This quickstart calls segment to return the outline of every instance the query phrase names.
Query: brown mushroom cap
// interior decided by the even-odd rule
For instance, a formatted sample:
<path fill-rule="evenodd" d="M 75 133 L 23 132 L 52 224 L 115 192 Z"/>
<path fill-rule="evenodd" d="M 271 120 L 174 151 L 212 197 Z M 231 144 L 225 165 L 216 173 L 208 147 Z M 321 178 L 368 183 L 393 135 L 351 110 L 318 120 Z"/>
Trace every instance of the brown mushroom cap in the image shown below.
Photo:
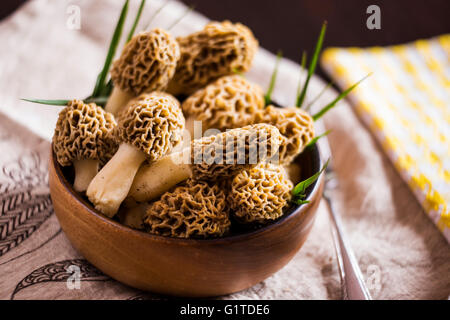
<path fill-rule="evenodd" d="M 283 210 L 288 204 L 291 198 L 291 192 L 294 184 L 289 180 L 282 166 L 269 163 L 262 163 L 255 167 L 241 172 L 235 176 L 232 182 L 229 197 L 234 215 L 241 221 L 247 223 L 255 222 L 262 223 L 279 218 L 283 215 Z"/>
<path fill-rule="evenodd" d="M 232 128 L 242 127 L 244 123 L 249 123 L 253 117 L 255 112 L 264 108 L 264 94 L 262 89 L 257 85 L 249 82 L 241 76 L 235 75 L 221 77 L 204 88 L 197 91 L 182 103 L 182 107 L 183 111 L 186 115 L 195 117 L 195 119 L 203 122 L 205 129 L 212 128 L 220 130 Z"/>
<path fill-rule="evenodd" d="M 68 166 L 72 164 L 74 160 L 100 160 L 100 162 L 106 162 L 118 148 L 117 144 L 113 138 L 112 130 L 116 127 L 116 123 L 112 114 L 106 112 L 100 107 L 93 103 L 87 104 L 79 100 L 72 100 L 68 104 L 59 114 L 53 137 L 53 149 L 57 157 L 58 163 L 63 166 Z"/>
<path fill-rule="evenodd" d="M 228 178 L 233 176 L 239 171 L 256 166 L 260 162 L 273 157 L 277 155 L 277 152 L 282 139 L 278 129 L 272 125 L 264 124 L 255 124 L 206 137 L 192 141 L 192 149 L 191 158 L 193 177 L 199 180 L 212 180 Z"/>
<path fill-rule="evenodd" d="M 183 131 L 185 122 L 178 100 L 169 94 L 158 92 L 154 92 L 149 94 L 143 94 L 138 98 L 133 100 L 123 112 L 119 115 L 117 135 L 120 142 L 124 142 L 134 146 L 146 154 L 151 161 L 156 160 L 169 153 L 175 147 L 182 142 Z"/>
<path fill-rule="evenodd" d="M 178 44 L 174 38 L 167 32 L 161 29 L 157 28 L 149 32 L 142 32 L 134 36 L 125 46 L 119 59 L 114 62 L 111 71 L 111 77 L 114 84 L 124 91 L 136 96 L 144 92 L 163 90 L 174 75 L 177 63 L 180 57 L 180 52 Z"/>
<path fill-rule="evenodd" d="M 297 155 L 301 153 L 306 146 L 314 137 L 314 121 L 310 115 L 303 110 L 296 107 L 280 108 L 269 105 L 264 109 L 254 114 L 254 123 L 265 123 L 270 124 L 278 128 L 283 138 L 283 141 L 279 147 L 280 162 L 284 164 L 290 163 Z"/>
<path fill-rule="evenodd" d="M 144 220 L 144 224 L 149 232 L 158 235 L 183 238 L 221 236 L 229 230 L 230 223 L 225 194 L 218 185 L 212 184 L 202 181 L 194 181 L 190 179 L 183 185 L 176 188 L 171 192 L 164 193 L 158 201 L 151 203 L 147 210 Z"/>
<path fill-rule="evenodd" d="M 203 30 L 184 37 L 176 38 L 180 46 L 181 57 L 178 63 L 176 72 L 169 86 L 169 91 L 176 94 L 182 93 L 189 94 L 213 81 L 221 76 L 233 74 L 235 72 L 246 72 L 250 67 L 258 47 L 258 42 L 255 38 L 250 29 L 239 23 L 234 24 L 229 21 L 222 22 L 212 22 L 206 25 Z"/>

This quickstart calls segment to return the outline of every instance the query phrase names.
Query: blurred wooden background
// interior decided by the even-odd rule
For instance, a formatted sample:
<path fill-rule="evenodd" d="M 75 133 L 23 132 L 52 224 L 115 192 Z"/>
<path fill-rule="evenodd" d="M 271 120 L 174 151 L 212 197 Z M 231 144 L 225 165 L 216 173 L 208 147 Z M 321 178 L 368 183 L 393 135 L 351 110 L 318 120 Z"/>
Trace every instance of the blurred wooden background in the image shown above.
<path fill-rule="evenodd" d="M 362 46 L 385 45 L 407 42 L 420 38 L 425 38 L 450 32 L 450 0 L 407 0 L 385 1 L 353 0 L 270 0 L 181 0 L 189 5 L 194 5 L 196 10 L 215 20 L 221 20 L 228 19 L 234 22 L 239 21 L 247 25 L 252 29 L 262 46 L 274 52 L 282 49 L 284 56 L 296 61 L 300 60 L 302 50 L 307 50 L 311 55 L 323 20 L 328 20 L 328 28 L 324 46 Z M 370 4 L 377 4 L 381 10 L 381 30 L 369 30 L 366 26 L 366 21 L 369 15 L 365 11 Z M 5 17 L 27 0 L 0 0 L 0 19 Z M 318 69 L 318 74 L 324 74 Z M 148 0 L 150 7 L 152 1 Z"/>

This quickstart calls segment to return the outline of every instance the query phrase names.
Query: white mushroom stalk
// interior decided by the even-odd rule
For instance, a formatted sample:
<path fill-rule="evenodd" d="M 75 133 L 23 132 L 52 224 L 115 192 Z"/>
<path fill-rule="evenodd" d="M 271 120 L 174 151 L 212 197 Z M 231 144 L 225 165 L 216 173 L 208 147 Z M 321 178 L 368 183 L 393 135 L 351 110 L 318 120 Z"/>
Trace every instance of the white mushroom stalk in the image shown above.
<path fill-rule="evenodd" d="M 87 188 L 92 180 L 98 172 L 99 166 L 99 160 L 93 160 L 85 159 L 83 160 L 74 160 L 73 164 L 75 171 L 75 177 L 73 187 L 78 192 L 83 192 L 87 190 Z"/>
<path fill-rule="evenodd" d="M 169 155 L 153 163 L 143 165 L 139 170 L 134 180 L 127 198 L 128 204 L 153 200 L 177 184 L 191 177 L 200 180 L 215 181 L 232 177 L 239 171 L 256 166 L 259 162 L 277 157 L 278 149 L 281 142 L 280 132 L 273 126 L 265 124 L 257 124 L 225 132 L 193 141 L 190 147 L 178 152 Z"/>
<path fill-rule="evenodd" d="M 142 32 L 134 36 L 125 46 L 119 59 L 114 62 L 111 72 L 111 78 L 114 84 L 114 88 L 104 109 L 116 115 L 124 108 L 131 99 L 143 93 L 161 90 L 165 89 L 175 72 L 176 64 L 180 57 L 180 52 L 178 44 L 174 38 L 167 32 L 161 29 L 157 28 L 147 32 Z"/>
<path fill-rule="evenodd" d="M 87 190 L 87 196 L 97 209 L 110 218 L 115 215 L 129 191 L 136 173 L 141 165 L 145 160 L 156 161 L 172 151 L 172 149 L 182 142 L 182 135 L 184 128 L 184 118 L 178 101 L 173 97 L 164 93 L 155 92 L 151 94 L 145 94 L 132 102 L 119 119 L 117 136 L 120 142 L 119 150 L 93 179 Z"/>

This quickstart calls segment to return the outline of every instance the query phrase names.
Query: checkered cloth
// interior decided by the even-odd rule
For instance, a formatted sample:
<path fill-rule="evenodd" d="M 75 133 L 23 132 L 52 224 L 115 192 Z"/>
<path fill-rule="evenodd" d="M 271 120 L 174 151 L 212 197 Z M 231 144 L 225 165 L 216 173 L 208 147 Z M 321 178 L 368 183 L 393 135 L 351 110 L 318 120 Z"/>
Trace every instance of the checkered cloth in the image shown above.
<path fill-rule="evenodd" d="M 400 174 L 407 183 L 425 210 L 450 243 L 450 63 L 450 33 L 428 40 L 420 40 L 407 44 L 388 47 L 356 48 L 329 48 L 322 55 L 322 65 L 340 87 L 345 88 L 356 82 L 368 73 L 374 73 L 349 95 L 358 113 L 376 137 Z"/>

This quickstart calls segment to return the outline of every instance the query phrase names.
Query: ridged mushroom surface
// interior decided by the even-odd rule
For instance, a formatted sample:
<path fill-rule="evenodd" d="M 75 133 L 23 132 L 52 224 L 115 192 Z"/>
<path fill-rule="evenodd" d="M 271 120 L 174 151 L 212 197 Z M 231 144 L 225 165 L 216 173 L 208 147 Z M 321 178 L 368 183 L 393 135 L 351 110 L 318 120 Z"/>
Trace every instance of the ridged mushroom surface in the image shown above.
<path fill-rule="evenodd" d="M 202 181 L 198 181 L 188 180 L 184 185 L 177 187 L 172 191 L 164 193 L 160 199 L 150 204 L 147 210 L 144 220 L 145 227 L 149 233 L 165 236 L 182 238 L 203 237 L 201 238 L 222 236 L 228 231 L 231 223 L 229 217 L 225 194 L 218 185 L 212 184 Z"/>
<path fill-rule="evenodd" d="M 116 125 L 113 115 L 106 112 L 100 107 L 93 103 L 87 104 L 79 100 L 72 100 L 68 104 L 59 114 L 53 138 L 53 148 L 57 158 L 58 163 L 62 166 L 68 166 L 72 164 L 74 160 L 98 160 L 102 163 L 108 161 L 117 149 L 118 145 L 113 137 L 113 130 Z"/>
<path fill-rule="evenodd" d="M 192 141 L 191 158 L 193 177 L 199 180 L 208 180 L 225 179 L 233 176 L 239 171 L 256 166 L 259 162 L 276 156 L 282 139 L 278 129 L 272 125 L 264 124 L 255 124 L 217 134 Z"/>
<path fill-rule="evenodd" d="M 184 37 L 176 38 L 180 46 L 181 58 L 177 65 L 177 69 L 174 76 L 169 86 L 169 91 L 174 94 L 189 94 L 204 86 L 222 76 L 232 74 L 236 72 L 243 72 L 248 71 L 258 48 L 258 43 L 250 29 L 239 23 L 234 24 L 229 21 L 213 22 L 206 25 L 203 30 Z"/>
<path fill-rule="evenodd" d="M 114 84 L 124 91 L 136 96 L 142 93 L 151 91 L 164 90 L 175 73 L 177 62 L 180 57 L 180 50 L 177 41 L 167 32 L 159 28 L 156 28 L 149 32 L 142 32 L 134 36 L 125 46 L 119 59 L 114 62 L 111 71 L 111 77 Z"/>
<path fill-rule="evenodd" d="M 150 161 L 158 159 L 172 151 L 172 149 L 182 142 L 183 131 L 185 122 L 178 100 L 168 94 L 160 92 L 154 92 L 150 94 L 144 94 L 130 103 L 126 109 L 120 114 L 117 133 L 119 139 L 139 149 L 145 153 Z"/>
<path fill-rule="evenodd" d="M 291 198 L 291 192 L 294 184 L 289 180 L 282 166 L 269 163 L 262 163 L 255 167 L 241 172 L 235 176 L 231 184 L 231 190 L 229 196 L 232 212 L 238 220 L 245 223 L 253 223 L 251 222 L 263 223 L 280 218 L 283 214 L 283 210 L 288 204 Z"/>
<path fill-rule="evenodd" d="M 254 114 L 254 118 L 253 123 L 265 123 L 273 125 L 280 131 L 283 141 L 280 146 L 279 151 L 280 159 L 280 163 L 289 164 L 297 155 L 301 153 L 306 146 L 314 137 L 314 121 L 310 115 L 305 111 L 295 107 L 281 108 L 269 105 L 264 109 Z"/>
<path fill-rule="evenodd" d="M 184 114 L 188 117 L 194 117 L 197 121 L 203 121 L 204 129 L 213 128 L 220 130 L 242 127 L 244 124 L 249 123 L 256 112 L 264 108 L 264 94 L 261 88 L 257 85 L 251 83 L 241 76 L 235 75 L 222 77 L 203 88 L 197 91 L 182 103 L 182 107 Z"/>

